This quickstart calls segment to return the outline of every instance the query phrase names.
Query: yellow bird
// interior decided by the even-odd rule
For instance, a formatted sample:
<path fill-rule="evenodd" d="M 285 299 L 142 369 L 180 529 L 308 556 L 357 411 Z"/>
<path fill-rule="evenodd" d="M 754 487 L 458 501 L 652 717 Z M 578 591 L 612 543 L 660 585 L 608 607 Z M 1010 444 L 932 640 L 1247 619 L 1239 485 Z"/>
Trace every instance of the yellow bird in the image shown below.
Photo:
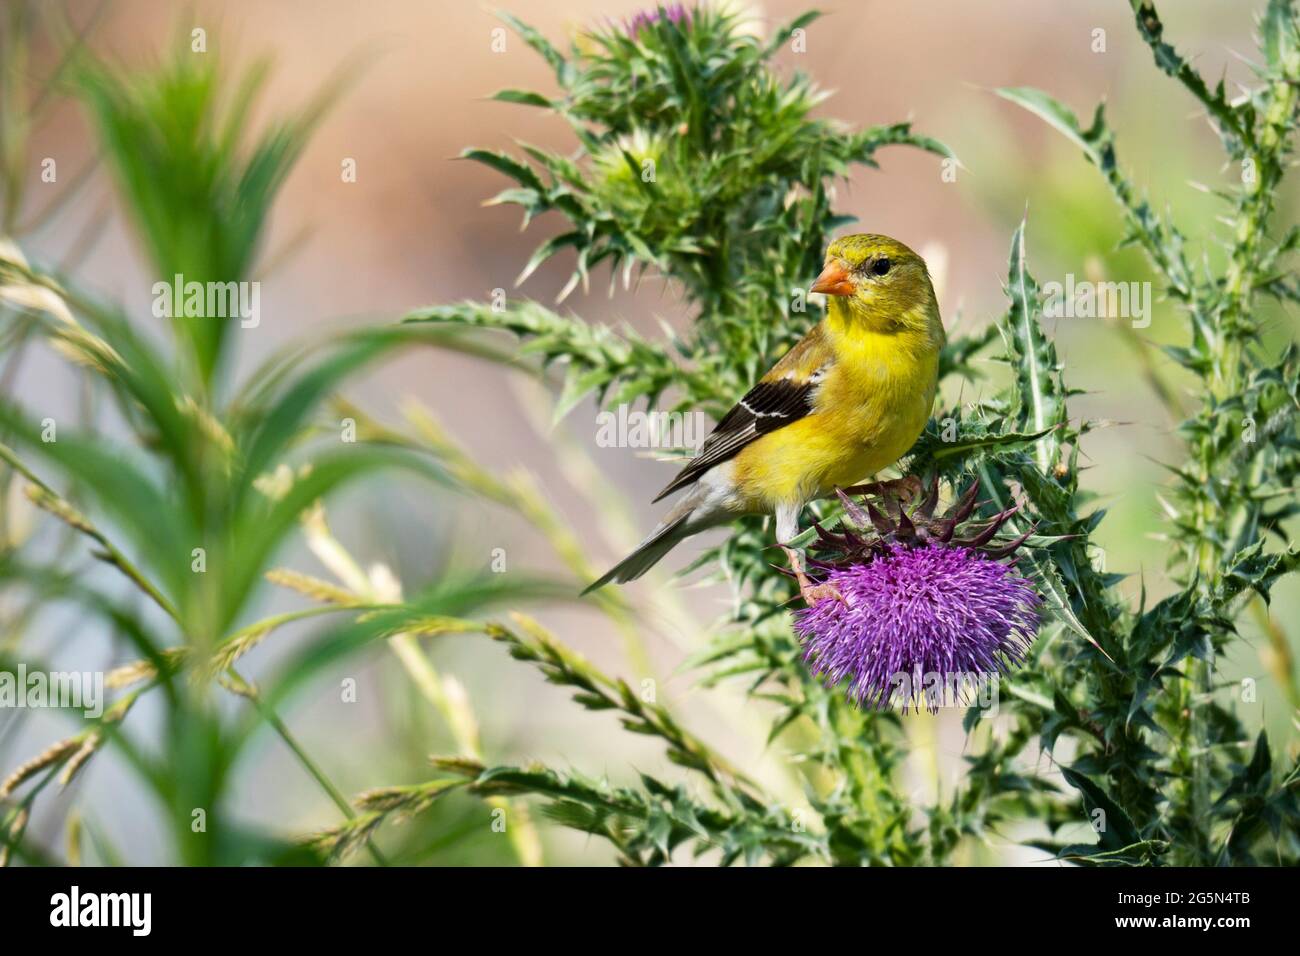
<path fill-rule="evenodd" d="M 868 478 L 893 463 L 910 448 L 925 426 L 935 398 L 939 359 L 945 336 L 933 287 L 924 260 L 901 242 L 883 235 L 861 234 L 839 238 L 829 246 L 823 270 L 809 291 L 830 296 L 827 315 L 722 418 L 691 461 L 654 501 L 687 487 L 691 489 L 635 551 L 586 589 L 585 594 L 612 581 L 626 582 L 640 577 L 682 539 L 745 514 L 775 514 L 777 539 L 788 556 L 806 602 L 838 596 L 830 586 L 810 584 L 796 551 L 785 545 L 797 536 L 799 517 L 805 504 Z"/>

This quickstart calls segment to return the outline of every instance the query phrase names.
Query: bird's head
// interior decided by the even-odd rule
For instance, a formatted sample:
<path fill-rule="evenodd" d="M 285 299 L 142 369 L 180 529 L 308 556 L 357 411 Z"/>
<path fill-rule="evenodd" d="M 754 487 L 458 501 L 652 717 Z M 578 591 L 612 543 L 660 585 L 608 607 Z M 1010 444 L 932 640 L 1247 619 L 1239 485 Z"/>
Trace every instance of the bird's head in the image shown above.
<path fill-rule="evenodd" d="M 931 327 L 939 322 L 933 287 L 924 260 L 903 243 L 887 236 L 871 234 L 855 234 L 836 239 L 827 250 L 824 269 L 809 291 L 833 296 L 849 314 L 863 321 L 875 331 L 932 331 Z"/>

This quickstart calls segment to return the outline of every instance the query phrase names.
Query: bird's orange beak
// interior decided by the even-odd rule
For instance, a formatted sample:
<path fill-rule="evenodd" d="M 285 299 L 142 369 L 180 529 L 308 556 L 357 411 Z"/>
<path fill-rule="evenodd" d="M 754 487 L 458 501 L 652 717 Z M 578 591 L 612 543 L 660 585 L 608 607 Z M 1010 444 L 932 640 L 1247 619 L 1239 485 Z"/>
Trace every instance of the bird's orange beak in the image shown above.
<path fill-rule="evenodd" d="M 847 264 L 839 259 L 833 259 L 826 264 L 823 270 L 809 290 L 813 293 L 840 296 L 852 294 L 855 290 Z"/>

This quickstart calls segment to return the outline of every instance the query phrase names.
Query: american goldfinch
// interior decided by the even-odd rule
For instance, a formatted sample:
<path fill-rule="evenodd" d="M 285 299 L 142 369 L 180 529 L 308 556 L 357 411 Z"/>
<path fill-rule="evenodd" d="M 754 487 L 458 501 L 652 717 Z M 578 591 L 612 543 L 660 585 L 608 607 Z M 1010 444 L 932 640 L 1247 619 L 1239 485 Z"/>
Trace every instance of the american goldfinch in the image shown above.
<path fill-rule="evenodd" d="M 884 235 L 860 234 L 840 238 L 829 245 L 823 270 L 808 291 L 829 296 L 828 315 L 768 371 L 716 425 L 693 459 L 654 501 L 685 488 L 690 490 L 637 549 L 588 588 L 586 593 L 613 581 L 626 582 L 640 577 L 682 539 L 745 514 L 775 514 L 777 542 L 784 548 L 806 602 L 837 596 L 833 588 L 809 582 L 797 552 L 786 545 L 797 536 L 799 515 L 806 503 L 858 482 L 892 464 L 909 449 L 925 426 L 935 398 L 940 352 L 946 339 L 925 261 L 904 244 Z"/>

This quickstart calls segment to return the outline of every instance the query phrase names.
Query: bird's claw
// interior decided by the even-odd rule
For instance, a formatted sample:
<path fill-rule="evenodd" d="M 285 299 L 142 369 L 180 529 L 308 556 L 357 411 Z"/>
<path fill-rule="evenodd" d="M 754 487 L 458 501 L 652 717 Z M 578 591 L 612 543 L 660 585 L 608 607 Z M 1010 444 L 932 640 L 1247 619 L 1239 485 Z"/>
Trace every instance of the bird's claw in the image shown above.
<path fill-rule="evenodd" d="M 807 606 L 811 607 L 823 600 L 832 599 L 845 603 L 845 599 L 837 587 L 829 582 L 815 585 L 808 583 L 800 586 L 800 593 Z"/>

